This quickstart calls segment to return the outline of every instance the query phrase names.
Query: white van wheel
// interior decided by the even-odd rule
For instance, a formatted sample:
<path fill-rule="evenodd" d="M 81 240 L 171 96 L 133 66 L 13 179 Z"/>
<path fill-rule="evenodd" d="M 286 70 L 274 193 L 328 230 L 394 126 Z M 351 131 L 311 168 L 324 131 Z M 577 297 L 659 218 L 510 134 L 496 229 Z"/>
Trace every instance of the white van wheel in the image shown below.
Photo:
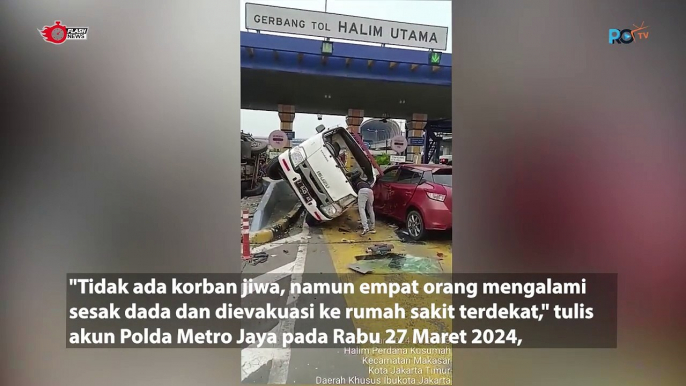
<path fill-rule="evenodd" d="M 269 161 L 266 167 L 266 176 L 270 179 L 274 181 L 277 181 L 283 179 L 281 168 L 279 164 L 279 159 L 280 158 L 276 157 Z"/>

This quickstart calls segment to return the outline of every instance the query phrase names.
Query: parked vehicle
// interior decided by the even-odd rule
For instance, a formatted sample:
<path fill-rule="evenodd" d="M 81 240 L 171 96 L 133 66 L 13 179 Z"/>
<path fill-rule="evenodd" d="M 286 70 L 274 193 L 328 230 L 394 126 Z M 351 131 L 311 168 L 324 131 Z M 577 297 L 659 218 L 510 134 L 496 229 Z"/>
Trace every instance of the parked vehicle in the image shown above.
<path fill-rule="evenodd" d="M 271 160 L 267 167 L 267 176 L 274 180 L 285 179 L 289 184 L 303 204 L 308 213 L 307 220 L 308 224 L 313 225 L 334 219 L 344 213 L 347 209 L 356 204 L 357 195 L 352 185 L 350 176 L 355 173 L 359 173 L 373 184 L 379 173 L 373 166 L 364 150 L 344 127 L 335 127 L 327 129 L 318 127 L 317 134 Z M 347 170 L 341 156 L 343 152 L 352 160 L 352 168 Z"/>
<path fill-rule="evenodd" d="M 452 165 L 452 155 L 443 155 L 439 157 L 439 164 L 450 165 Z"/>
<path fill-rule="evenodd" d="M 391 167 L 386 170 L 383 177 L 379 178 L 373 188 L 375 212 L 406 224 L 408 233 L 413 240 L 422 240 L 428 231 L 442 231 L 452 229 L 452 167 L 438 164 L 417 165 L 413 164 L 405 164 Z"/>
<path fill-rule="evenodd" d="M 255 140 L 251 134 L 241 131 L 241 159 L 244 160 L 251 159 L 256 156 L 260 155 L 268 150 L 268 143 L 263 141 Z"/>
<path fill-rule="evenodd" d="M 263 194 L 267 187 L 262 180 L 262 175 L 260 172 L 260 167 L 266 160 L 266 152 L 268 148 L 268 143 L 256 140 L 249 134 L 241 132 L 241 197 L 249 196 L 247 197 Z"/>

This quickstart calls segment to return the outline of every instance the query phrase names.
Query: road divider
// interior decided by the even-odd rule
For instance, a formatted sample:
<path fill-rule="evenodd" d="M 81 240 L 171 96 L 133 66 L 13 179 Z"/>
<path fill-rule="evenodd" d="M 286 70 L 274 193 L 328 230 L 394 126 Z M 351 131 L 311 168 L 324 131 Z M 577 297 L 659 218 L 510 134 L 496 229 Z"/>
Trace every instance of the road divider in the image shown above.
<path fill-rule="evenodd" d="M 301 203 L 297 203 L 287 214 L 268 227 L 255 232 L 251 232 L 249 235 L 250 244 L 262 244 L 267 243 L 284 234 L 293 223 L 299 218 L 303 208 Z"/>

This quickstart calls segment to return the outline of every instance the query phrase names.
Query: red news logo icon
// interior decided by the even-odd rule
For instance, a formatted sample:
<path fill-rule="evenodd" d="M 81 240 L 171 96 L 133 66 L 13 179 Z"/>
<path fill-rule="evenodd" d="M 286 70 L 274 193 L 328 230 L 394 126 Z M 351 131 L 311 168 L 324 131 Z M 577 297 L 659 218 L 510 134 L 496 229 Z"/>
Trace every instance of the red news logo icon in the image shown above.
<path fill-rule="evenodd" d="M 87 40 L 88 27 L 68 27 L 62 24 L 58 19 L 52 26 L 45 26 L 41 29 L 38 30 L 45 42 L 58 45 L 62 44 L 68 40 Z"/>
<path fill-rule="evenodd" d="M 625 29 L 621 30 L 617 29 L 609 29 L 609 44 L 629 44 L 633 42 L 637 39 L 640 40 L 644 40 L 648 39 L 649 33 L 647 30 L 648 26 L 645 26 L 643 21 L 640 26 L 633 25 L 634 29 Z"/>

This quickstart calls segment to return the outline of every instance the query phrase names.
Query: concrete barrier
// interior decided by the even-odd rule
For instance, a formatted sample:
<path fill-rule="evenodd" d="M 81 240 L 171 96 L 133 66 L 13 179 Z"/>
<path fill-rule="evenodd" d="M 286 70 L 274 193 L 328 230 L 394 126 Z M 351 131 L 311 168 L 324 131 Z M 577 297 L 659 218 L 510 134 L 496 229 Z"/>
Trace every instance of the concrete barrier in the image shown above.
<path fill-rule="evenodd" d="M 282 217 L 266 228 L 254 232 L 250 232 L 250 244 L 262 244 L 270 242 L 288 230 L 295 220 L 300 217 L 301 212 L 304 208 L 299 201 L 286 215 Z"/>
<path fill-rule="evenodd" d="M 278 203 L 279 207 L 291 207 L 300 201 L 290 187 L 285 181 L 281 180 L 268 182 L 264 180 L 268 185 L 263 196 L 254 213 L 250 228 L 250 232 L 256 232 L 270 226 L 269 222 Z"/>

